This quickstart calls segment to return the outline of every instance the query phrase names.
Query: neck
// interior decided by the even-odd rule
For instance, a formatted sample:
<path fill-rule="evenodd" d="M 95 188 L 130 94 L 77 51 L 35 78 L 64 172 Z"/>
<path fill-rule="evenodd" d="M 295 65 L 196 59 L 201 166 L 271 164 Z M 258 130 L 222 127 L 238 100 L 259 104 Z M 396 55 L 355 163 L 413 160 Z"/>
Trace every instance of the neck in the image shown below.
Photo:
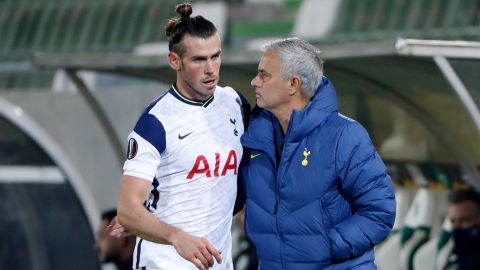
<path fill-rule="evenodd" d="M 280 124 L 282 129 L 283 133 L 286 134 L 291 116 L 294 110 L 300 111 L 304 109 L 308 104 L 309 103 L 309 99 L 303 98 L 301 99 L 296 99 L 294 100 L 290 103 L 285 106 L 282 107 L 271 111 L 279 121 Z"/>
<path fill-rule="evenodd" d="M 177 80 L 175 84 L 176 90 L 183 96 L 191 100 L 198 101 L 205 101 L 209 99 L 211 97 L 209 96 L 205 96 L 197 94 L 189 85 L 182 80 Z"/>

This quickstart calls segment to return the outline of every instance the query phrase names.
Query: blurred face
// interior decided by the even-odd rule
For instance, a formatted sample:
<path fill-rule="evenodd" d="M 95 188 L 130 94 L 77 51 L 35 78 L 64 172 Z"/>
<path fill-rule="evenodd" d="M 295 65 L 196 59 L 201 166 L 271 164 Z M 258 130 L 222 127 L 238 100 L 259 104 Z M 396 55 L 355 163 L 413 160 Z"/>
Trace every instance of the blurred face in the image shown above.
<path fill-rule="evenodd" d="M 101 261 L 105 263 L 118 261 L 121 255 L 120 250 L 121 252 L 121 242 L 124 239 L 117 239 L 112 237 L 108 234 L 107 227 L 109 223 L 107 220 L 103 219 L 101 223 L 99 228 L 97 240 L 95 242 L 94 247 L 98 254 Z"/>
<path fill-rule="evenodd" d="M 278 52 L 274 51 L 268 51 L 263 54 L 258 66 L 258 72 L 251 82 L 251 84 L 255 91 L 257 106 L 264 108 L 270 111 L 274 111 L 287 103 L 290 99 L 288 90 L 290 86 L 290 80 L 283 80 L 281 76 L 280 56 Z"/>
<path fill-rule="evenodd" d="M 454 229 L 467 229 L 477 224 L 480 224 L 480 220 L 478 211 L 477 207 L 474 202 L 468 201 L 450 205 L 448 211 L 448 216 L 451 222 Z"/>
<path fill-rule="evenodd" d="M 214 92 L 218 82 L 221 59 L 221 42 L 219 34 L 218 33 L 205 39 L 188 35 L 184 35 L 182 42 L 185 49 L 185 54 L 181 57 L 173 52 L 169 52 L 169 60 L 170 64 L 177 72 L 177 86 L 182 94 L 191 99 L 198 100 L 207 100 Z"/>

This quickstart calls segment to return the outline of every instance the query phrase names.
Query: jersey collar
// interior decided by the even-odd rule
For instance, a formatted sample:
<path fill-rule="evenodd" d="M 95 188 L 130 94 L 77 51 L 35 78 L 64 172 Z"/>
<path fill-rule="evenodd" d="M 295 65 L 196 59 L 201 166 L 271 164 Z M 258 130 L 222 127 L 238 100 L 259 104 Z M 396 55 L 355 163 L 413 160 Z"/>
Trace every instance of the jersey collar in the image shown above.
<path fill-rule="evenodd" d="M 182 102 L 190 105 L 206 107 L 210 104 L 211 104 L 214 98 L 214 95 L 213 95 L 206 100 L 204 101 L 193 100 L 182 95 L 177 89 L 175 83 L 171 86 L 170 92 L 172 95 Z"/>

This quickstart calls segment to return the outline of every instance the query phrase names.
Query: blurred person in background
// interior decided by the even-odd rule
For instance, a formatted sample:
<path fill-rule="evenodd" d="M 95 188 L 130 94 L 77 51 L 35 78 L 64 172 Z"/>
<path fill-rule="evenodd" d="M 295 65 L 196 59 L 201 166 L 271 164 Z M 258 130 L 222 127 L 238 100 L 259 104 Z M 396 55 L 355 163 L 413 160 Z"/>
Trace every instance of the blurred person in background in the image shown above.
<path fill-rule="evenodd" d="M 98 231 L 98 235 L 93 248 L 98 252 L 101 263 L 112 263 L 116 265 L 117 270 L 132 270 L 132 258 L 135 245 L 135 236 L 128 236 L 120 238 L 114 237 L 109 235 L 108 228 L 109 225 L 116 215 L 116 209 L 111 209 L 102 213 L 100 225 Z"/>
<path fill-rule="evenodd" d="M 332 84 L 323 74 L 323 62 L 316 48 L 302 39 L 290 38 L 271 42 L 266 45 L 258 67 L 258 72 L 251 84 L 255 91 L 258 108 L 254 109 L 248 130 L 240 139 L 250 157 L 241 167 L 246 198 L 245 230 L 249 238 L 255 245 L 261 270 L 376 269 L 373 247 L 388 235 L 394 223 L 396 206 L 393 187 L 385 166 L 375 149 L 365 129 L 358 122 L 339 114 L 335 90 Z"/>
<path fill-rule="evenodd" d="M 169 39 L 168 63 L 176 73 L 176 81 L 166 93 L 158 98 L 146 108 L 128 138 L 128 156 L 123 168 L 123 175 L 118 208 L 118 221 L 131 233 L 137 236 L 133 265 L 133 269 L 174 269 L 178 270 L 197 269 L 218 269 L 233 270 L 231 237 L 232 215 L 237 192 L 237 171 L 244 152 L 239 140 L 244 131 L 250 109 L 247 100 L 232 88 L 218 86 L 221 57 L 221 38 L 214 25 L 201 16 L 191 17 L 192 9 L 191 4 L 182 4 L 175 8 L 180 17 L 169 20 L 166 27 L 166 35 Z"/>
<path fill-rule="evenodd" d="M 236 252 L 233 255 L 233 262 L 235 270 L 258 270 L 258 258 L 256 254 L 256 250 L 254 245 L 248 238 L 245 233 L 244 228 L 244 222 L 245 212 L 243 208 L 241 211 L 234 216 L 234 220 L 237 225 L 238 230 L 237 237 L 234 242 L 237 246 Z"/>
<path fill-rule="evenodd" d="M 449 258 L 448 263 L 445 269 L 477 270 L 480 269 L 480 194 L 471 188 L 467 190 L 453 190 L 449 195 L 449 200 L 448 217 L 452 225 L 452 237 L 454 242 L 453 253 Z"/>

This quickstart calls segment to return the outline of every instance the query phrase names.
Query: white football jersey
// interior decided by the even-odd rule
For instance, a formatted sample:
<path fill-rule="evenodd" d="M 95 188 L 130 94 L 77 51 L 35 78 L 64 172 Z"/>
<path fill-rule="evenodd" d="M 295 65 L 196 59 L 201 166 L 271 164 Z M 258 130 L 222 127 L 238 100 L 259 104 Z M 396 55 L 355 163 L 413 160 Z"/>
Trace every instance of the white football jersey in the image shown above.
<path fill-rule="evenodd" d="M 193 101 L 183 96 L 172 86 L 170 90 L 160 97 L 147 107 L 128 138 L 128 158 L 123 167 L 124 174 L 146 179 L 152 182 L 151 192 L 145 203 L 146 208 L 159 219 L 194 236 L 205 238 L 217 249 L 221 251 L 222 263 L 214 265 L 213 269 L 232 270 L 231 233 L 232 214 L 237 190 L 237 180 L 238 168 L 243 154 L 240 138 L 244 131 L 244 118 L 249 111 L 249 106 L 244 97 L 231 88 L 217 86 L 213 96 L 205 102 Z M 137 237 L 137 243 L 134 255 L 133 269 L 158 269 L 197 269 L 192 263 L 184 259 L 178 254 L 173 246 L 154 243 Z"/>

